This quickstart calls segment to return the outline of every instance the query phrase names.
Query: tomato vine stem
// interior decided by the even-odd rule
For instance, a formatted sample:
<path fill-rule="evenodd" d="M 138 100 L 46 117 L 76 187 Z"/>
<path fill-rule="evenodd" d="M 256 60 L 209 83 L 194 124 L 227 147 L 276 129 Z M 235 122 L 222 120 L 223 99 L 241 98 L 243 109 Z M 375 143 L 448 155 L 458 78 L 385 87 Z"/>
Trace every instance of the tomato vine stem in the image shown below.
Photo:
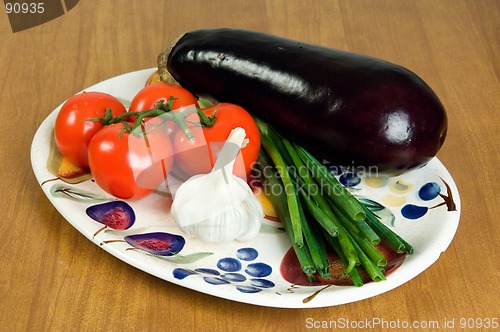
<path fill-rule="evenodd" d="M 123 123 L 125 127 L 123 131 L 133 134 L 143 123 L 145 119 L 155 117 L 160 117 L 163 121 L 159 124 L 154 127 L 156 127 L 167 121 L 172 121 L 177 124 L 188 138 L 190 141 L 194 140 L 194 135 L 187 125 L 185 118 L 190 113 L 197 112 L 199 116 L 201 112 L 205 118 L 200 123 L 205 126 L 212 126 L 215 120 L 215 116 L 211 117 L 207 117 L 199 110 L 196 107 L 190 108 L 177 112 L 172 112 L 172 105 L 175 98 L 170 96 L 167 102 L 163 99 L 157 102 L 153 109 L 136 112 L 128 112 L 120 114 L 115 117 L 112 116 L 112 112 L 110 108 L 106 108 L 105 114 L 103 118 L 91 118 L 86 121 L 98 121 L 105 125 L 109 125 L 117 123 Z M 136 117 L 132 125 L 130 125 L 128 119 L 132 118 Z"/>

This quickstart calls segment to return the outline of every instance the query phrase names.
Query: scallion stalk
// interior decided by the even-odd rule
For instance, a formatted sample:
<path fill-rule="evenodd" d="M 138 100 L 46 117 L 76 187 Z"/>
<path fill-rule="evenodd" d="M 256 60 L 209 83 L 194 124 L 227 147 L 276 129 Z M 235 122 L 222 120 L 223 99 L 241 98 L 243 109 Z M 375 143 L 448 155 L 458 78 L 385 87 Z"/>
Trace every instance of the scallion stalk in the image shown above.
<path fill-rule="evenodd" d="M 308 208 L 309 212 L 313 215 L 315 219 L 331 236 L 335 236 L 339 238 L 339 242 L 343 251 L 349 262 L 347 269 L 347 273 L 354 267 L 359 265 L 359 260 L 355 250 L 351 243 L 350 239 L 346 236 L 347 232 L 339 222 L 337 217 L 331 209 L 329 205 L 323 205 L 324 210 L 317 205 L 317 200 L 324 199 L 320 194 L 310 195 L 304 189 L 304 179 L 298 176 L 296 179 L 300 194 Z"/>
<path fill-rule="evenodd" d="M 361 220 L 365 219 L 366 215 L 362 205 L 359 202 L 328 170 L 325 165 L 320 162 L 304 149 L 302 147 L 295 145 L 295 148 L 299 156 L 310 169 L 312 174 L 322 186 L 327 186 L 329 194 L 348 216 L 354 220 Z"/>
<path fill-rule="evenodd" d="M 310 255 L 318 273 L 319 273 L 321 277 L 326 279 L 330 277 L 328 256 L 324 242 L 323 243 L 322 238 L 315 233 L 315 229 L 309 224 L 304 214 L 302 220 L 302 228 L 306 245 L 309 250 Z M 303 215 L 305 211 L 301 210 Z"/>
<path fill-rule="evenodd" d="M 373 281 L 378 282 L 386 279 L 385 276 L 379 266 L 376 265 L 368 256 L 356 242 L 353 238 L 352 241 L 355 248 L 361 263 L 361 264 L 367 273 Z M 350 237 L 352 236 L 348 234 L 349 238 Z"/>
<path fill-rule="evenodd" d="M 346 229 L 351 237 L 360 247 L 363 251 L 377 266 L 381 267 L 387 265 L 387 260 L 369 240 L 357 229 L 352 220 L 349 220 L 347 216 L 337 207 L 333 205 L 332 208 L 338 217 L 340 222 Z"/>
<path fill-rule="evenodd" d="M 373 229 L 386 244 L 398 253 L 402 253 L 406 252 L 413 255 L 413 247 L 398 235 L 390 229 L 382 222 L 380 221 L 378 216 L 373 213 L 372 211 L 365 207 L 364 207 L 367 216 L 366 221 L 369 226 Z"/>
<path fill-rule="evenodd" d="M 380 238 L 374 230 L 367 224 L 365 220 L 355 220 L 354 223 L 360 232 L 370 243 L 375 244 L 379 244 L 380 242 Z"/>
<path fill-rule="evenodd" d="M 345 266 L 349 265 L 348 264 L 348 261 L 341 248 L 339 243 L 338 238 L 333 237 L 328 234 L 324 234 L 324 237 L 327 242 L 334 251 L 338 256 Z M 348 272 L 349 276 L 350 276 L 352 281 L 353 281 L 354 286 L 359 287 L 363 286 L 364 283 L 357 269 L 353 268 L 352 270 Z"/>
<path fill-rule="evenodd" d="M 338 226 L 333 223 L 331 218 L 324 211 L 320 209 L 307 193 L 303 190 L 299 190 L 299 194 L 300 194 L 303 201 L 308 210 L 313 217 L 322 227 L 327 233 L 334 237 L 338 236 L 339 231 L 338 230 Z"/>
<path fill-rule="evenodd" d="M 283 145 L 288 152 L 292 162 L 293 162 L 296 172 L 294 174 L 297 187 L 303 198 L 305 199 L 309 209 L 318 222 L 324 227 L 327 232 L 334 236 L 338 233 L 338 227 L 330 217 L 328 212 L 330 209 L 329 203 L 326 198 L 324 198 L 319 190 L 314 195 L 309 191 L 307 191 L 303 188 L 314 188 L 318 189 L 318 185 L 314 181 L 310 175 L 307 168 L 303 163 L 292 144 L 287 139 L 282 138 Z M 310 196 L 312 196 L 315 203 L 311 202 Z"/>
<path fill-rule="evenodd" d="M 258 120 L 257 122 L 261 135 L 261 143 L 264 149 L 268 154 L 273 162 L 280 176 L 287 199 L 288 210 L 290 215 L 291 226 L 294 234 L 293 243 L 300 247 L 303 246 L 303 238 L 302 227 L 300 217 L 299 202 L 297 194 L 284 159 L 280 152 L 271 138 L 269 134 L 270 128 L 264 123 Z"/>
<path fill-rule="evenodd" d="M 316 274 L 316 269 L 313 261 L 307 247 L 305 246 L 299 246 L 294 242 L 295 237 L 287 201 L 287 197 L 283 189 L 283 184 L 281 181 L 272 170 L 274 166 L 262 150 L 258 158 L 258 163 L 261 173 L 261 181 L 264 186 L 269 186 L 275 190 L 265 190 L 265 192 L 279 216 L 289 238 L 302 270 L 311 281 L 315 272 Z"/>

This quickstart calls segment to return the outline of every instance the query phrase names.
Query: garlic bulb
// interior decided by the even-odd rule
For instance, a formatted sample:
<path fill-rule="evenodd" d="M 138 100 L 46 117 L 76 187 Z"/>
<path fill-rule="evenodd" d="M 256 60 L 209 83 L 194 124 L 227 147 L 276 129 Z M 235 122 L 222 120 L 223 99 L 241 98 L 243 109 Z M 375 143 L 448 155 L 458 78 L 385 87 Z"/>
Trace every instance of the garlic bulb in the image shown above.
<path fill-rule="evenodd" d="M 171 210 L 172 216 L 179 227 L 187 234 L 207 242 L 225 242 L 234 240 L 247 241 L 255 237 L 259 232 L 264 214 L 262 206 L 247 183 L 242 179 L 233 175 L 233 168 L 235 160 L 245 140 L 246 133 L 243 128 L 238 127 L 232 131 L 219 154 L 212 171 L 207 174 L 197 175 L 190 178 L 177 188 Z"/>

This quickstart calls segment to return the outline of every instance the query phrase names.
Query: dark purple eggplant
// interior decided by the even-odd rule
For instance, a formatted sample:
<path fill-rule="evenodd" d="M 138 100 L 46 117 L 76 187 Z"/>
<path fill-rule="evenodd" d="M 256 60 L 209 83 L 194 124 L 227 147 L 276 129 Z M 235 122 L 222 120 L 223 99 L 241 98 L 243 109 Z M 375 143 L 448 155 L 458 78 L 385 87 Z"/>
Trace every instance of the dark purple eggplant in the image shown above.
<path fill-rule="evenodd" d="M 172 77 L 181 85 L 199 96 L 240 105 L 256 117 L 271 125 L 283 135 L 303 147 L 318 158 L 349 167 L 377 167 L 378 171 L 399 172 L 423 165 L 436 155 L 444 141 L 447 129 L 446 113 L 439 99 L 429 86 L 418 76 L 404 67 L 376 58 L 335 49 L 307 44 L 263 33 L 234 29 L 207 29 L 186 33 L 171 47 L 163 51 L 158 58 L 158 67 L 161 79 L 167 81 Z"/>

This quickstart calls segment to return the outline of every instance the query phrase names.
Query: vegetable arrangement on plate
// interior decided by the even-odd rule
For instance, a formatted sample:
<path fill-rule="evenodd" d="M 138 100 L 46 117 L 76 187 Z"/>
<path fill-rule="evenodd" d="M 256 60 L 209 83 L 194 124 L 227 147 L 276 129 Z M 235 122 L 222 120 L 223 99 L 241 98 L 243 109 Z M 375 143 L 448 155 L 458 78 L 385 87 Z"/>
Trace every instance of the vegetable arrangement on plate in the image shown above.
<path fill-rule="evenodd" d="M 97 92 L 84 92 L 68 99 L 59 112 L 54 131 L 55 142 L 64 158 L 75 169 L 88 168 L 97 184 L 109 194 L 122 199 L 141 199 L 164 184 L 173 194 L 172 216 L 179 228 L 187 234 L 207 242 L 246 241 L 258 236 L 263 214 L 262 204 L 251 191 L 256 185 L 262 189 L 288 235 L 304 274 L 312 281 L 317 278 L 330 278 L 332 252 L 339 257 L 354 285 L 362 286 L 361 270 L 374 281 L 385 280 L 384 267 L 389 263 L 377 245 L 384 243 L 398 253 L 413 253 L 412 246 L 386 226 L 375 213 L 362 204 L 342 185 L 321 160 L 326 160 L 357 171 L 369 169 L 377 172 L 400 173 L 423 165 L 436 155 L 446 136 L 446 114 L 437 96 L 423 80 L 405 68 L 374 58 L 297 42 L 261 33 L 232 29 L 210 29 L 188 32 L 158 56 L 158 70 L 133 99 L 128 110 L 115 97 Z M 172 178 L 177 185 L 169 187 Z"/>

